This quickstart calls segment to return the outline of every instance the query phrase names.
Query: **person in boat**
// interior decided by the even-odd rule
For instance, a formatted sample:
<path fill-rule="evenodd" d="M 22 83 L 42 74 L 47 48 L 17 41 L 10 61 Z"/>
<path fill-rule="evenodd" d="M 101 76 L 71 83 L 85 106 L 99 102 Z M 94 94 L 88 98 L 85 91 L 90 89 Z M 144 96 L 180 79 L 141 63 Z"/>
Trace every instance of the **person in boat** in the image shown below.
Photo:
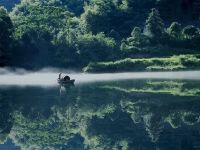
<path fill-rule="evenodd" d="M 59 81 L 61 79 L 62 73 L 59 73 L 59 79 L 58 77 Z"/>
<path fill-rule="evenodd" d="M 69 81 L 70 79 L 70 77 L 66 75 L 63 79 L 66 81 Z"/>
<path fill-rule="evenodd" d="M 70 79 L 70 77 L 66 75 L 66 76 L 62 78 L 62 73 L 60 73 L 59 76 L 58 80 L 59 79 L 60 80 L 69 81 Z"/>

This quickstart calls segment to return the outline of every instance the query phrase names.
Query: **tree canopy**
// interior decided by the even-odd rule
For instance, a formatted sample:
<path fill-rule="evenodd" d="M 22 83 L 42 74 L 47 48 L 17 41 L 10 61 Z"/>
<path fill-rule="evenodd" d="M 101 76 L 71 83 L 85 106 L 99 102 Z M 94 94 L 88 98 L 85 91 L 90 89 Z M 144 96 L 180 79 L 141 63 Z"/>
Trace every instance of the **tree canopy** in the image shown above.
<path fill-rule="evenodd" d="M 192 6 L 187 8 L 192 10 L 193 13 L 187 11 L 184 13 L 182 0 L 176 1 L 173 6 L 168 4 L 172 3 L 171 0 L 148 0 L 144 1 L 138 0 L 71 0 L 67 1 L 63 0 L 22 0 L 11 9 L 9 13 L 2 7 L 0 23 L 2 29 L 0 42 L 1 50 L 1 66 L 10 65 L 32 69 L 38 69 L 46 66 L 61 67 L 69 67 L 82 68 L 90 63 L 98 61 L 111 61 L 128 57 L 148 57 L 172 55 L 173 51 L 177 54 L 188 53 L 189 49 L 195 53 L 199 53 L 199 30 L 198 26 L 199 16 L 198 12 L 192 9 L 199 10 L 196 2 L 189 4 Z M 192 13 L 196 14 L 194 18 L 192 18 Z M 46 61 L 43 59 L 46 55 Z M 165 51 L 160 49 L 167 49 Z"/>

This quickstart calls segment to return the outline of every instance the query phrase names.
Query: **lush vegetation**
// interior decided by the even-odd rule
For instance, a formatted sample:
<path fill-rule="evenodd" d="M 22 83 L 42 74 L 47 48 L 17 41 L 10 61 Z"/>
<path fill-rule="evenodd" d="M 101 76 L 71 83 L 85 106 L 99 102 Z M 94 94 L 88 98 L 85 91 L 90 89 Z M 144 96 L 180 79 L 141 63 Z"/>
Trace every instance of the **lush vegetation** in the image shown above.
<path fill-rule="evenodd" d="M 63 0 L 20 0 L 22 1 L 4 2 L 0 3 L 10 11 L 8 13 L 2 6 L 0 13 L 0 27 L 2 30 L 0 38 L 0 66 L 22 67 L 28 69 L 37 69 L 49 66 L 56 67 L 81 69 L 91 63 L 121 60 L 127 58 L 144 58 L 160 57 L 184 54 L 199 54 L 200 50 L 200 29 L 198 29 L 200 13 L 200 6 L 198 1 L 187 1 L 177 0 L 171 7 L 172 0 L 149 0 L 142 2 L 138 0 L 71 0 L 67 1 Z M 13 3 L 17 4 L 14 7 Z M 189 68 L 193 66 L 186 66 Z"/>
<path fill-rule="evenodd" d="M 164 71 L 171 70 L 169 71 L 180 70 L 187 70 L 188 68 L 196 70 L 200 69 L 200 55 L 181 55 L 177 56 L 174 56 L 166 58 L 151 58 L 135 59 L 127 58 L 122 60 L 111 62 L 103 62 L 91 63 L 86 67 L 84 69 L 85 72 L 109 72 L 128 71 Z"/>

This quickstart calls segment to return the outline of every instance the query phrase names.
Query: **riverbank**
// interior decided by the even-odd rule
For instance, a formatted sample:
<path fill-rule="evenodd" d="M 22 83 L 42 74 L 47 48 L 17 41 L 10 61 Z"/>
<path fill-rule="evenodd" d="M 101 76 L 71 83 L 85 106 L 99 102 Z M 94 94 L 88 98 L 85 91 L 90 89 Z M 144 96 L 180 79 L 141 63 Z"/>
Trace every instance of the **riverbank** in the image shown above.
<path fill-rule="evenodd" d="M 141 71 L 171 71 L 190 70 L 196 70 L 200 69 L 200 55 L 179 55 L 177 56 L 168 57 L 162 58 L 148 58 L 134 59 L 128 58 L 116 61 L 105 62 L 101 62 L 91 63 L 82 70 L 85 72 L 95 73 L 106 72 L 122 72 Z"/>

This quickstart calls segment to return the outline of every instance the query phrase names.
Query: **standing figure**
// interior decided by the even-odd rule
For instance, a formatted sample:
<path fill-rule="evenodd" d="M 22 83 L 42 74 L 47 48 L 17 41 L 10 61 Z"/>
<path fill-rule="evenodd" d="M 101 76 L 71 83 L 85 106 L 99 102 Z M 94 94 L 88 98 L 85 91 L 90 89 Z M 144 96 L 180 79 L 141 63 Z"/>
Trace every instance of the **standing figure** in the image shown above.
<path fill-rule="evenodd" d="M 59 78 L 58 78 L 60 81 L 62 73 L 59 73 Z"/>

